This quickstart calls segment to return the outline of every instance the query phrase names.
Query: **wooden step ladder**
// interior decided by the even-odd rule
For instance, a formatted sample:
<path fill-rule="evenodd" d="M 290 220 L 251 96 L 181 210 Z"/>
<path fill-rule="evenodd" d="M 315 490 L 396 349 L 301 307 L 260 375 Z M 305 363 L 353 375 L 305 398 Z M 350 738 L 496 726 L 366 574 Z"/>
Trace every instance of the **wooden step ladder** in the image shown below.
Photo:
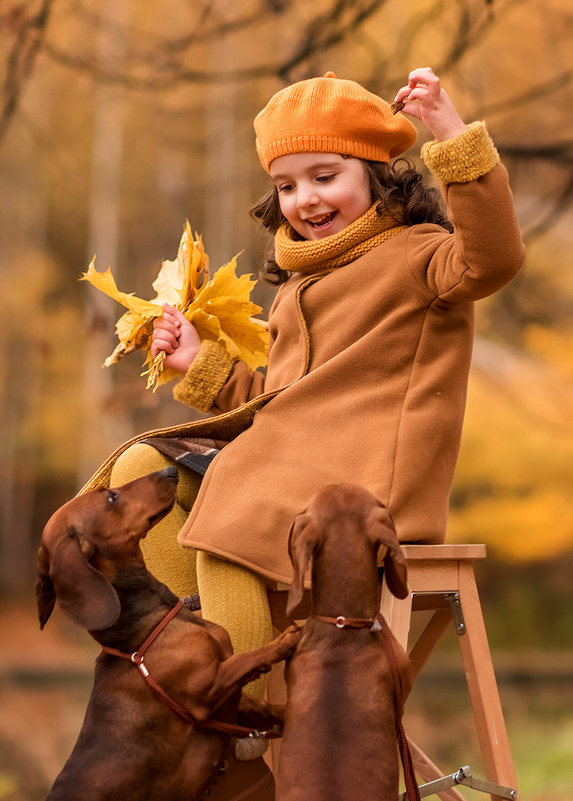
<path fill-rule="evenodd" d="M 489 794 L 492 800 L 507 799 L 518 801 L 517 784 L 505 724 L 474 573 L 474 560 L 486 558 L 486 545 L 406 545 L 402 546 L 408 567 L 409 594 L 403 601 L 393 597 L 383 580 L 381 591 L 381 610 L 399 643 L 410 653 L 414 682 L 447 628 L 453 624 L 456 631 L 473 712 L 475 728 L 486 775 L 485 780 L 475 777 L 467 764 L 450 774 L 444 774 L 415 743 L 410 742 L 416 774 L 426 782 L 420 786 L 421 798 L 436 794 L 444 801 L 467 801 L 455 787 L 464 786 Z M 284 585 L 268 592 L 274 628 L 283 631 L 290 622 L 285 615 L 287 589 Z M 270 674 L 268 695 L 274 703 L 284 703 L 287 695 L 281 666 Z M 429 619 L 414 643 L 409 643 L 413 614 L 419 611 L 430 613 Z M 299 616 L 303 620 L 310 612 L 310 594 L 306 592 Z M 281 741 L 272 741 L 269 763 L 276 764 Z"/>
<path fill-rule="evenodd" d="M 440 791 L 457 784 L 490 793 L 492 799 L 517 799 L 517 785 L 511 753 L 474 573 L 474 560 L 486 558 L 485 544 L 461 545 L 404 545 L 403 551 L 407 561 L 410 594 L 402 601 L 394 597 L 383 581 L 381 596 L 381 610 L 399 643 L 410 653 L 414 682 L 447 627 L 453 625 L 456 632 L 473 712 L 474 723 L 486 775 L 485 781 L 473 777 L 469 765 L 448 776 L 444 776 L 428 759 L 424 766 L 425 755 L 414 746 L 416 769 L 433 786 L 421 787 L 421 797 L 438 792 L 443 799 L 461 798 L 460 793 Z M 409 643 L 412 616 L 417 611 L 431 612 L 431 616 L 414 643 Z"/>

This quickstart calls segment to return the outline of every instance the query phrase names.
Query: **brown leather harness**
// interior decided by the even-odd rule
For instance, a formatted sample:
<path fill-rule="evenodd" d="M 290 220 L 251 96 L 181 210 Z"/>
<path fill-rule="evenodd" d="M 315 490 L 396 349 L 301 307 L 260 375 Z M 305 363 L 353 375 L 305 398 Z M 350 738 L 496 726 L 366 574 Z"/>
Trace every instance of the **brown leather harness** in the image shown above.
<path fill-rule="evenodd" d="M 282 736 L 275 730 L 263 731 L 221 721 L 209 720 L 199 720 L 173 698 L 155 681 L 145 662 L 145 654 L 171 620 L 176 616 L 183 606 L 183 602 L 179 601 L 157 625 L 138 650 L 130 654 L 107 646 L 102 646 L 102 652 L 128 660 L 137 667 L 151 690 L 176 714 L 187 722 L 201 728 L 241 738 L 274 738 Z M 350 628 L 368 628 L 373 632 L 381 631 L 385 644 L 395 689 L 394 697 L 398 744 L 402 765 L 408 801 L 421 801 L 410 751 L 402 722 L 402 711 L 405 698 L 389 626 L 383 616 L 379 613 L 372 618 L 330 617 L 312 613 L 312 618 L 334 625 L 339 629 Z"/>
<path fill-rule="evenodd" d="M 200 728 L 217 732 L 241 738 L 275 738 L 281 735 L 275 730 L 263 731 L 226 722 L 207 719 L 198 719 L 168 694 L 157 682 L 151 674 L 145 662 L 145 653 L 169 623 L 178 613 L 184 605 L 181 599 L 159 623 L 153 630 L 138 650 L 130 654 L 107 646 L 102 646 L 102 651 L 113 656 L 127 659 L 137 667 L 150 688 L 172 711 L 184 720 Z"/>

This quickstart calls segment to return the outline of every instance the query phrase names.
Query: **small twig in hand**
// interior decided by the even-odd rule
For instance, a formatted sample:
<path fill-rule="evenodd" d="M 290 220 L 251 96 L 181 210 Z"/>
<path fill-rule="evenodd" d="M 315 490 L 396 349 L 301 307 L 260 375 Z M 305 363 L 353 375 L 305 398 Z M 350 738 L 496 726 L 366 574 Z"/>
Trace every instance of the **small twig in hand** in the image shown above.
<path fill-rule="evenodd" d="M 405 102 L 404 101 L 400 101 L 398 102 L 393 102 L 390 107 L 393 114 L 395 114 L 403 110 L 405 106 Z"/>

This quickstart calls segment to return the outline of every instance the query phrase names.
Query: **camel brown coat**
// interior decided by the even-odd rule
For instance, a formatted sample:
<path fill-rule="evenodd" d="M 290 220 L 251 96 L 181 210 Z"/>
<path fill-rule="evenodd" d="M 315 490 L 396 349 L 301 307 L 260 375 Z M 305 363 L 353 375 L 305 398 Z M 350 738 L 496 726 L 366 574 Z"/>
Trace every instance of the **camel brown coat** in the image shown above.
<path fill-rule="evenodd" d="M 474 301 L 498 290 L 518 273 L 525 257 L 505 168 L 500 163 L 480 179 L 447 185 L 445 194 L 454 235 L 433 224 L 413 225 L 353 262 L 328 273 L 294 276 L 279 289 L 269 317 L 271 343 L 267 376 L 249 371 L 243 363 L 235 364 L 212 409 L 229 420 L 229 411 L 252 400 L 258 409 L 251 426 L 222 449 L 209 468 L 192 511 L 179 536 L 180 543 L 229 558 L 275 580 L 291 582 L 287 543 L 290 522 L 324 484 L 346 482 L 361 483 L 390 508 L 401 542 L 442 543 L 445 537 L 449 495 L 460 442 L 473 340 Z"/>

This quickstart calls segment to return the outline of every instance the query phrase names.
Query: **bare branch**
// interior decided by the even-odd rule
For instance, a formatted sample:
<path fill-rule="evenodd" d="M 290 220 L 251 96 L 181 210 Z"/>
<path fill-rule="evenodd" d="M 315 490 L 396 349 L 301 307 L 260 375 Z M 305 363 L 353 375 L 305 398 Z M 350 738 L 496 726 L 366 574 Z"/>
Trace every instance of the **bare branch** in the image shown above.
<path fill-rule="evenodd" d="M 3 15 L 2 20 L 3 27 L 12 29 L 15 34 L 15 41 L 8 58 L 6 79 L 4 85 L 2 107 L 0 111 L 0 141 L 2 140 L 18 107 L 24 87 L 32 74 L 36 58 L 41 47 L 53 4 L 53 0 L 43 0 L 37 13 L 26 17 L 21 6 L 14 9 L 17 13 L 11 16 Z"/>
<path fill-rule="evenodd" d="M 246 81 L 277 74 L 277 66 L 272 64 L 236 70 L 232 69 L 207 71 L 201 70 L 178 69 L 165 74 L 148 77 L 135 75 L 121 71 L 110 69 L 92 61 L 66 52 L 46 41 L 44 47 L 46 55 L 57 63 L 77 71 L 89 74 L 96 80 L 104 83 L 120 85 L 126 88 L 153 91 L 164 91 L 173 88 L 181 83 L 193 83 L 206 85 L 233 81 Z"/>
<path fill-rule="evenodd" d="M 155 91 L 170 89 L 181 83 L 213 84 L 233 81 L 242 82 L 275 76 L 288 80 L 289 73 L 296 67 L 306 62 L 318 53 L 322 53 L 344 40 L 349 35 L 353 33 L 388 0 L 367 0 L 360 4 L 353 0 L 337 0 L 329 10 L 311 20 L 299 40 L 300 44 L 294 54 L 281 62 L 267 63 L 237 69 L 205 70 L 188 69 L 177 62 L 169 64 L 162 74 L 139 75 L 134 72 L 118 72 L 75 54 L 65 52 L 46 40 L 44 47 L 46 54 L 56 62 L 67 67 L 90 74 L 98 81 L 113 84 L 120 84 L 128 88 Z M 262 21 L 259 15 L 219 24 L 211 33 L 226 34 L 236 30 L 235 26 L 243 27 Z M 174 42 L 170 41 L 169 47 L 175 46 L 185 51 L 194 43 L 194 35 Z M 145 58 L 139 58 L 149 70 L 151 52 L 147 47 Z M 209 31 L 202 30 L 201 41 L 209 37 Z M 161 49 L 166 48 L 168 43 L 162 42 Z M 278 13 L 273 10 L 266 13 Z"/>
<path fill-rule="evenodd" d="M 524 238 L 529 243 L 545 234 L 552 229 L 555 224 L 569 212 L 573 203 L 573 175 L 571 175 L 560 193 L 553 198 L 549 206 L 541 217 L 532 227 L 525 231 Z"/>
<path fill-rule="evenodd" d="M 288 81 L 290 72 L 298 66 L 304 63 L 317 53 L 322 53 L 343 41 L 349 34 L 354 32 L 387 2 L 387 0 L 370 0 L 361 6 L 357 4 L 355 0 L 337 0 L 330 9 L 310 22 L 303 36 L 299 38 L 300 43 L 298 49 L 290 58 L 277 68 L 277 74 L 282 78 Z M 349 18 L 345 19 L 346 12 L 349 12 Z"/>
<path fill-rule="evenodd" d="M 262 0 L 262 8 L 250 14 L 230 20 L 224 20 L 208 27 L 207 23 L 212 15 L 213 7 L 213 2 L 209 2 L 203 10 L 194 31 L 190 35 L 172 40 L 167 40 L 160 44 L 161 48 L 180 52 L 188 50 L 190 46 L 196 43 L 199 34 L 203 43 L 217 39 L 246 30 L 259 23 L 270 14 L 276 16 L 285 12 L 293 0 Z"/>
<path fill-rule="evenodd" d="M 476 109 L 476 116 L 489 116 L 501 112 L 505 112 L 509 109 L 513 110 L 528 103 L 535 102 L 542 100 L 546 103 L 550 96 L 557 92 L 563 93 L 563 87 L 573 82 L 573 69 L 569 69 L 548 80 L 530 87 L 525 91 L 507 100 L 496 102 L 491 102 Z"/>
<path fill-rule="evenodd" d="M 521 160 L 542 160 L 564 166 L 573 166 L 573 139 L 555 143 L 524 145 L 498 144 L 498 149 L 504 157 L 508 157 L 517 158 Z"/>
<path fill-rule="evenodd" d="M 484 13 L 478 13 L 473 19 L 467 5 L 466 0 L 461 0 L 458 4 L 460 11 L 457 33 L 453 38 L 449 51 L 435 68 L 438 75 L 446 74 L 452 70 L 468 52 L 477 47 L 489 31 L 492 25 L 499 22 L 500 13 L 506 13 L 515 6 L 526 5 L 529 0 L 509 0 L 502 5 L 496 7 L 496 16 L 492 13 L 491 8 L 487 5 L 481 9 Z"/>

